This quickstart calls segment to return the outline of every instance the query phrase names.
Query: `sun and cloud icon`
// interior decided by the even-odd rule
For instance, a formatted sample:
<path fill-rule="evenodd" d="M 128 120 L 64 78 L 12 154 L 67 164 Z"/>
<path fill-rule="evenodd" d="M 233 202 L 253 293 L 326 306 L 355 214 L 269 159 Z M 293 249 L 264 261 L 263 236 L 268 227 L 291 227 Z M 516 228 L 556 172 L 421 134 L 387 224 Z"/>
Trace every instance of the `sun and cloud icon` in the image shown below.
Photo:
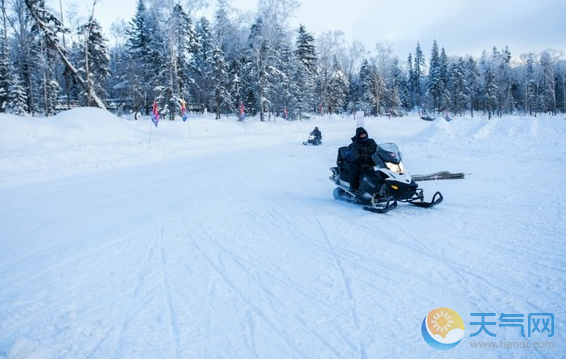
<path fill-rule="evenodd" d="M 464 336 L 464 322 L 457 312 L 449 308 L 442 307 L 433 310 L 428 313 L 423 320 L 421 329 L 424 340 L 432 347 L 438 350 L 447 350 L 456 346 Z"/>

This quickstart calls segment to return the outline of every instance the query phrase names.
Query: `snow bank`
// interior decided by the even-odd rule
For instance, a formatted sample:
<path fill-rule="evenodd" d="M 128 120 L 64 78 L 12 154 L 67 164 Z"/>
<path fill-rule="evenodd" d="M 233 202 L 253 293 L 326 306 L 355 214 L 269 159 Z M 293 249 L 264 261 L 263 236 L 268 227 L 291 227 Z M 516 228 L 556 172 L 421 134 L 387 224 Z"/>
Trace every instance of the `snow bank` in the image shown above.
<path fill-rule="evenodd" d="M 155 129 L 147 118 L 137 121 L 115 117 L 97 109 L 75 109 L 47 119 L 0 116 L 0 349 L 0 358 L 362 358 L 393 357 L 443 358 L 560 357 L 566 338 L 563 314 L 566 303 L 565 191 L 566 121 L 559 117 L 487 119 L 458 117 L 451 121 L 423 121 L 415 116 L 400 118 L 364 118 L 364 126 L 377 142 L 396 142 L 404 155 L 405 167 L 413 174 L 445 170 L 468 173 L 464 180 L 422 182 L 426 197 L 441 190 L 445 201 L 428 211 L 401 203 L 393 213 L 378 215 L 361 210 L 359 206 L 333 200 L 328 168 L 335 163 L 337 147 L 348 144 L 357 122 L 351 117 L 317 117 L 301 122 L 220 119 L 192 116 L 188 122 L 162 120 Z M 470 314 L 479 312 L 512 313 L 555 313 L 554 336 L 522 337 L 518 327 L 490 327 L 498 336 L 469 336 L 479 329 Z M 420 331 L 425 314 L 441 306 L 457 311 L 465 323 L 463 340 L 447 353 L 427 346 Z M 474 349 L 470 345 L 478 341 L 499 343 L 499 339 L 518 343 L 549 342 L 554 349 Z M 315 125 L 323 132 L 323 146 L 314 147 L 301 145 Z"/>

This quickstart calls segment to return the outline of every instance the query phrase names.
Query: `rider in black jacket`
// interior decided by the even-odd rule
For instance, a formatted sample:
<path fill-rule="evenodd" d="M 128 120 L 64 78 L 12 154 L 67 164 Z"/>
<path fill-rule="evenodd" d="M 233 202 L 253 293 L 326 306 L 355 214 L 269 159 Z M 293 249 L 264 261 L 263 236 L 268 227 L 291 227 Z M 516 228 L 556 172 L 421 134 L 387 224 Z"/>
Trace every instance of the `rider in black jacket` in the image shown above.
<path fill-rule="evenodd" d="M 346 154 L 346 159 L 349 163 L 348 183 L 349 182 L 352 190 L 357 190 L 359 186 L 360 176 L 364 167 L 370 167 L 375 165 L 372 159 L 372 155 L 377 151 L 377 144 L 373 139 L 369 138 L 367 131 L 362 127 L 358 127 L 356 130 L 356 135 L 351 138 L 352 142 L 348 147 Z"/>
<path fill-rule="evenodd" d="M 317 128 L 319 127 L 315 127 L 313 131 L 312 130 L 311 135 L 315 136 L 315 138 L 319 143 L 322 139 L 322 136 L 321 131 Z"/>

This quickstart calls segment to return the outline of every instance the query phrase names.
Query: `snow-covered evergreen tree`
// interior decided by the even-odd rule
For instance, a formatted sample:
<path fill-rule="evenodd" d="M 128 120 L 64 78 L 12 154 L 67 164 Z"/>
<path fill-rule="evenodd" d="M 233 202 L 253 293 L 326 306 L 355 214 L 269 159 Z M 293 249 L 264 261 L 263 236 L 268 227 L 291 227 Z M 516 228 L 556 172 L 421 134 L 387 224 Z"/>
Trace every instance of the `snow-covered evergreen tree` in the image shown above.
<path fill-rule="evenodd" d="M 221 49 L 218 45 L 213 49 L 212 58 L 212 67 L 211 71 L 213 91 L 212 95 L 214 108 L 216 119 L 220 119 L 221 112 L 224 108 L 227 111 L 231 111 L 232 100 L 229 89 L 229 76 L 228 69 Z"/>
<path fill-rule="evenodd" d="M 444 48 L 442 48 L 440 54 L 440 75 L 441 83 L 440 81 L 441 89 L 440 87 L 439 109 L 445 111 L 449 107 L 451 99 L 450 98 L 450 94 L 448 90 L 449 72 L 449 64 L 447 55 Z"/>
<path fill-rule="evenodd" d="M 108 41 L 103 34 L 101 26 L 95 19 L 91 17 L 86 24 L 80 26 L 77 30 L 80 39 L 84 40 L 79 42 L 77 57 L 80 59 L 78 63 L 79 69 L 79 73 L 84 77 L 91 88 L 102 96 L 106 96 L 104 85 L 111 75 L 110 70 L 110 55 L 107 43 Z M 90 107 L 91 98 L 88 90 L 83 92 L 84 104 Z"/>
<path fill-rule="evenodd" d="M 127 78 L 129 91 L 129 95 L 132 99 L 132 106 L 133 110 L 144 109 L 145 114 L 149 114 L 154 98 L 158 95 L 155 91 L 156 87 L 162 85 L 159 79 L 159 71 L 163 69 L 160 65 L 162 57 L 161 49 L 163 44 L 161 40 L 161 34 L 156 20 L 146 6 L 145 0 L 138 0 L 136 12 L 127 32 L 128 40 L 126 45 L 127 49 Z"/>
<path fill-rule="evenodd" d="M 197 36 L 193 28 L 192 21 L 188 15 L 180 5 L 175 5 L 172 16 L 170 31 L 171 33 L 170 40 L 173 53 L 172 60 L 174 60 L 172 64 L 172 84 L 175 92 L 179 97 L 191 100 L 191 88 L 193 85 L 193 80 L 190 75 L 191 73 L 191 56 L 198 43 Z"/>
<path fill-rule="evenodd" d="M 19 75 L 17 73 L 12 76 L 11 84 L 8 90 L 8 103 L 6 107 L 8 113 L 10 113 L 21 116 L 29 116 L 29 109 L 27 105 L 27 95 L 25 90 L 20 79 Z"/>
<path fill-rule="evenodd" d="M 194 101 L 206 107 L 209 111 L 213 108 L 212 101 L 212 97 L 214 90 L 214 84 L 212 78 L 212 72 L 214 68 L 214 53 L 215 45 L 210 23 L 206 18 L 202 17 L 197 23 L 195 30 L 197 41 L 192 51 L 191 66 L 191 77 L 194 82 L 194 85 L 191 90 Z"/>
<path fill-rule="evenodd" d="M 429 103 L 429 108 L 433 111 L 442 111 L 444 103 L 445 84 L 443 76 L 443 65 L 437 42 L 434 39 L 431 54 L 431 58 L 429 66 L 429 73 L 427 79 L 427 95 Z"/>
<path fill-rule="evenodd" d="M 425 75 L 425 70 L 426 64 L 424 55 L 420 47 L 420 43 L 417 43 L 413 63 L 412 70 L 410 73 L 410 77 L 409 82 L 414 105 L 420 108 L 423 106 L 424 89 Z"/>
<path fill-rule="evenodd" d="M 449 89 L 451 102 L 450 103 L 449 109 L 452 113 L 463 115 L 464 112 L 469 103 L 468 88 L 467 80 L 465 72 L 465 61 L 461 56 L 458 60 L 450 65 L 449 74 Z"/>
<path fill-rule="evenodd" d="M 306 30 L 305 26 L 300 25 L 298 31 L 296 42 L 296 46 L 295 55 L 298 61 L 297 65 L 295 68 L 293 79 L 295 84 L 295 97 L 297 104 L 297 114 L 300 120 L 304 111 L 313 111 L 315 107 L 314 90 L 315 78 L 317 74 L 317 66 L 318 58 L 314 42 L 314 37 Z"/>
<path fill-rule="evenodd" d="M 328 99 L 327 108 L 329 113 L 340 113 L 344 110 L 346 106 L 347 92 L 349 87 L 348 78 L 344 73 L 337 58 L 334 58 L 334 63 L 332 67 L 332 71 L 329 77 L 328 88 Z"/>
<path fill-rule="evenodd" d="M 272 29 L 273 39 L 268 37 L 268 29 L 264 27 L 263 19 L 258 18 L 251 28 L 243 69 L 244 73 L 244 84 L 246 96 L 246 101 L 253 113 L 259 112 L 261 121 L 265 121 L 264 114 L 272 110 L 273 101 L 269 97 L 273 94 L 272 89 L 278 84 L 282 77 L 281 65 L 276 46 L 276 38 L 282 39 L 278 28 Z"/>
<path fill-rule="evenodd" d="M 494 73 L 497 90 L 497 103 L 496 107 L 497 115 L 501 117 L 504 112 L 512 113 L 515 107 L 513 100 L 511 97 L 511 82 L 510 65 L 511 55 L 507 47 L 503 51 L 499 51 L 494 47 L 492 52 L 492 56 L 491 60 Z"/>
<path fill-rule="evenodd" d="M 526 65 L 524 77 L 523 81 L 524 93 L 524 106 L 525 112 L 531 115 L 535 115 L 539 109 L 539 91 L 538 74 L 536 61 L 534 53 L 530 52 L 526 57 Z"/>
<path fill-rule="evenodd" d="M 313 75 L 317 74 L 316 73 L 318 56 L 317 57 L 316 49 L 314 43 L 314 37 L 307 31 L 305 26 L 301 24 L 297 30 L 298 34 L 296 40 L 296 47 L 295 54 L 301 63 L 307 70 L 307 71 Z"/>
<path fill-rule="evenodd" d="M 380 114 L 386 89 L 385 81 L 381 76 L 376 65 L 365 61 L 360 70 L 360 91 L 361 97 L 359 105 L 359 109 L 364 111 L 367 114 L 376 116 Z"/>
<path fill-rule="evenodd" d="M 469 101 L 467 105 L 470 111 L 470 116 L 473 117 L 474 115 L 474 109 L 479 109 L 480 87 L 480 76 L 476 61 L 470 56 L 465 63 L 465 75 L 467 86 L 466 91 Z"/>
<path fill-rule="evenodd" d="M 386 92 L 385 99 L 385 104 L 386 112 L 393 116 L 403 116 L 403 97 L 406 92 L 406 84 L 403 77 L 402 71 L 400 67 L 397 59 L 394 59 L 390 71 L 389 78 L 387 86 L 388 91 Z"/>
<path fill-rule="evenodd" d="M 5 112 L 8 100 L 8 96 L 10 84 L 11 75 L 12 71 L 11 66 L 9 55 L 8 39 L 5 31 L 6 27 L 4 26 L 0 33 L 0 112 Z M 4 23 L 5 26 L 5 20 Z"/>
<path fill-rule="evenodd" d="M 495 111 L 497 106 L 497 88 L 496 77 L 495 72 L 493 68 L 493 64 L 490 60 L 486 52 L 484 51 L 480 60 L 480 65 L 482 97 L 483 111 L 488 113 L 488 119 L 492 119 L 491 118 Z"/>
<path fill-rule="evenodd" d="M 542 77 L 542 88 L 541 101 L 543 106 L 542 111 L 549 113 L 556 114 L 557 110 L 556 91 L 556 83 L 554 66 L 553 65 L 554 61 L 552 61 L 549 51 L 543 51 L 540 58 L 540 62 Z"/>

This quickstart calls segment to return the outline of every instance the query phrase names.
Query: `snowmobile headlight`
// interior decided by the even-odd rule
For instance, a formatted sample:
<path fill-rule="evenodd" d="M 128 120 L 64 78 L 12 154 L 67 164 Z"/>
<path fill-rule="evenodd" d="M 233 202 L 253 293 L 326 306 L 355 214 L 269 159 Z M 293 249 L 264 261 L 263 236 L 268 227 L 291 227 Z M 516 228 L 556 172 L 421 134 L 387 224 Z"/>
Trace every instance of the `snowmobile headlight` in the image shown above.
<path fill-rule="evenodd" d="M 402 172 L 402 168 L 400 164 L 395 164 L 391 162 L 385 162 L 386 167 L 391 171 L 394 172 L 398 173 Z"/>
<path fill-rule="evenodd" d="M 392 185 L 391 188 L 395 190 L 398 190 L 400 188 L 398 186 Z"/>

